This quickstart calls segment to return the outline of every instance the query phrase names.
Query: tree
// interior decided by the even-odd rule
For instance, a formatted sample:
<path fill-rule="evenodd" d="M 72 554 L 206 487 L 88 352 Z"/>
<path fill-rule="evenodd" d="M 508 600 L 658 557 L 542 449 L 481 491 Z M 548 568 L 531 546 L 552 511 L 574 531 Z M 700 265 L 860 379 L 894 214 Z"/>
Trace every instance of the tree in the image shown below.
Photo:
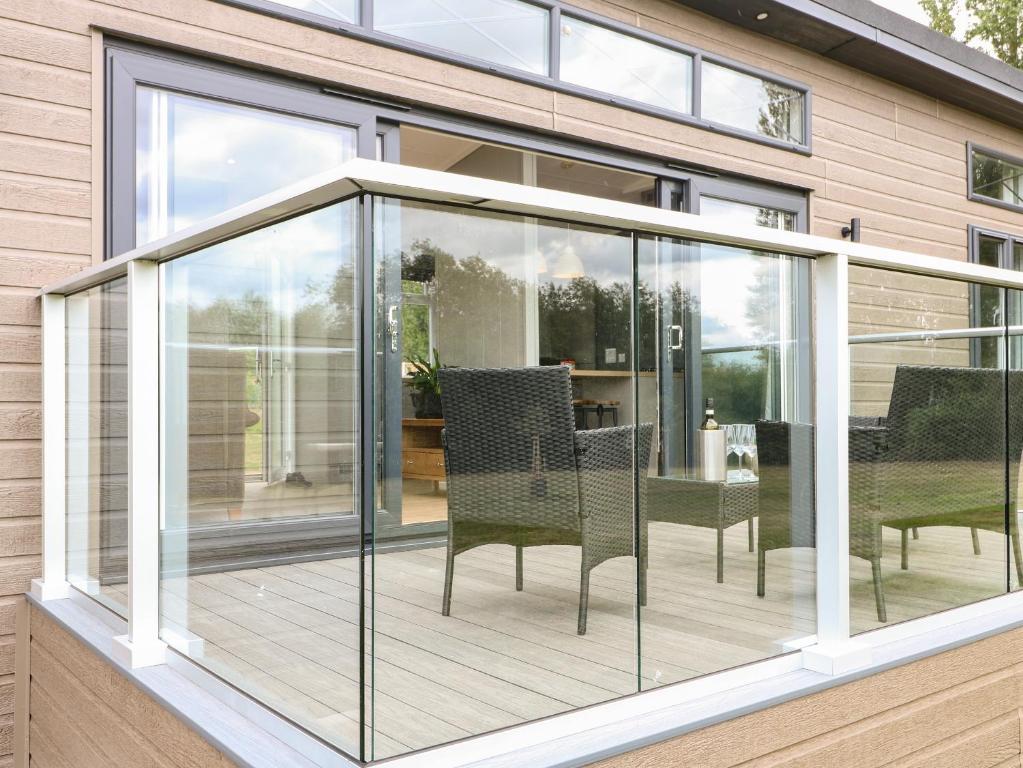
<path fill-rule="evenodd" d="M 1023 0 L 963 0 L 963 7 L 971 18 L 962 40 L 969 43 L 983 42 L 997 58 L 1017 68 L 1023 68 Z M 955 20 L 960 11 L 960 0 L 919 0 L 921 6 L 928 15 L 931 27 L 942 34 L 955 38 L 956 28 Z"/>
<path fill-rule="evenodd" d="M 940 33 L 954 38 L 956 33 L 955 18 L 958 0 L 920 0 L 920 5 L 929 17 L 931 28 Z"/>

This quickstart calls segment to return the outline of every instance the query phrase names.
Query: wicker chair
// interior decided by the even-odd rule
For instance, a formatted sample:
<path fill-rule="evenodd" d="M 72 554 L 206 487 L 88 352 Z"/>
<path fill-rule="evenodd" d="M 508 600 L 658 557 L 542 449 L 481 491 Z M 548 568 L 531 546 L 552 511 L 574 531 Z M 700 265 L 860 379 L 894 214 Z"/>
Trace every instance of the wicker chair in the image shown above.
<path fill-rule="evenodd" d="M 759 473 L 759 513 L 757 595 L 763 597 L 766 592 L 766 553 L 773 549 L 816 546 L 814 427 L 806 424 L 761 421 L 756 426 Z M 886 608 L 881 576 L 881 539 L 880 516 L 872 506 L 850 500 L 850 554 L 871 562 L 878 621 L 887 622 Z M 865 466 L 850 462 L 850 493 L 855 497 L 856 489 L 861 487 Z M 850 434 L 850 442 L 859 444 L 863 437 Z"/>
<path fill-rule="evenodd" d="M 1006 403 L 1006 370 L 994 369 L 897 365 L 888 416 L 877 420 L 874 443 L 850 440 L 850 458 L 873 470 L 864 478 L 857 502 L 876 509 L 883 525 L 902 532 L 902 569 L 908 569 L 909 530 L 931 526 L 970 527 L 975 553 L 979 554 L 978 529 L 1009 535 L 1018 579 L 1023 582 L 1023 561 L 1016 515 L 1006 513 L 1006 485 L 1009 489 L 1009 510 L 1015 511 L 1018 484 L 1008 478 L 1018 478 L 1020 453 L 1023 446 L 1023 372 L 1015 371 L 1008 373 L 1008 398 Z M 1010 460 L 1006 475 L 1006 449 Z M 851 494 L 857 487 L 850 483 Z"/>
<path fill-rule="evenodd" d="M 638 590 L 640 603 L 645 605 L 647 552 L 645 482 L 636 483 L 647 474 L 652 433 L 651 424 L 576 431 L 569 370 L 563 366 L 509 369 L 443 368 L 439 373 L 445 428 L 443 433 L 448 494 L 448 540 L 442 614 L 450 615 L 455 556 L 477 546 L 498 543 L 516 547 L 516 591 L 523 589 L 522 554 L 524 546 L 573 545 L 582 547 L 578 632 L 585 635 L 590 571 L 608 559 L 639 554 L 640 561 Z M 634 490 L 639 489 L 638 522 L 633 506 Z M 639 441 L 634 460 L 634 439 Z"/>

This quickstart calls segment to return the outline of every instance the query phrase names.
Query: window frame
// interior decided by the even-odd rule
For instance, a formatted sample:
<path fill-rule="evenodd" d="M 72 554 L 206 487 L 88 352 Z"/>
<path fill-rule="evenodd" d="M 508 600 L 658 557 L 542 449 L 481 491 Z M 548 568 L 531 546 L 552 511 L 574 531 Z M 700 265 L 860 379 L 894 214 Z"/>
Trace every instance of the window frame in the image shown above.
<path fill-rule="evenodd" d="M 373 159 L 376 155 L 375 112 L 368 106 L 336 99 L 304 84 L 254 76 L 244 70 L 210 65 L 203 61 L 170 56 L 152 49 L 141 50 L 131 45 L 110 42 L 105 48 L 107 97 L 104 139 L 106 163 L 105 174 L 105 213 L 104 258 L 108 259 L 135 248 L 136 187 L 136 87 L 142 86 L 323 122 L 355 128 L 357 156 Z"/>
<path fill-rule="evenodd" d="M 1014 156 L 1005 152 L 993 149 L 968 141 L 966 145 L 967 157 L 967 177 L 968 189 L 967 196 L 969 200 L 997 207 L 1016 212 L 1023 212 L 1023 203 L 1019 204 L 1012 203 L 985 195 L 977 192 L 974 186 L 974 157 L 976 153 L 987 155 L 994 159 L 1019 166 L 1023 169 L 1023 158 Z"/>
<path fill-rule="evenodd" d="M 360 0 L 360 23 L 352 25 L 268 0 L 216 0 L 221 3 L 344 35 L 368 42 L 416 54 L 529 84 L 689 125 L 716 133 L 751 141 L 803 155 L 812 155 L 812 88 L 807 84 L 678 41 L 557 0 L 517 0 L 524 3 L 547 9 L 549 13 L 548 36 L 548 75 L 539 75 L 377 31 L 373 27 L 372 0 Z M 560 18 L 562 13 L 594 25 L 691 56 L 692 60 L 691 91 L 692 114 L 667 109 L 565 82 L 560 79 Z M 701 70 L 703 60 L 796 90 L 803 95 L 803 143 L 797 144 L 704 119 L 701 115 Z"/>

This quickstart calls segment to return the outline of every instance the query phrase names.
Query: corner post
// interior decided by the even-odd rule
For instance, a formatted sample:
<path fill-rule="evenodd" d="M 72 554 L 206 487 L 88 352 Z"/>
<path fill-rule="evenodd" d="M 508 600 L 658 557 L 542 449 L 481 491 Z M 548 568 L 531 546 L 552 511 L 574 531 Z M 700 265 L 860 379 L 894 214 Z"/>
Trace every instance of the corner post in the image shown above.
<path fill-rule="evenodd" d="M 39 600 L 61 599 L 70 596 L 66 570 L 66 398 L 65 359 L 66 353 L 66 301 L 62 294 L 44 294 L 41 299 L 42 334 L 43 478 L 43 535 L 42 578 L 33 580 L 30 592 Z"/>
<path fill-rule="evenodd" d="M 125 665 L 134 668 L 164 663 L 166 645 L 159 639 L 159 602 L 160 408 L 159 265 L 155 262 L 138 260 L 128 263 L 128 442 L 129 464 L 129 540 L 128 573 L 129 582 L 128 635 L 114 637 L 114 656 Z"/>
<path fill-rule="evenodd" d="M 848 258 L 841 254 L 828 254 L 818 257 L 816 264 L 815 328 L 816 415 L 815 465 L 816 475 L 816 571 L 817 644 L 803 649 L 803 664 L 808 669 L 830 675 L 839 675 L 870 663 L 869 649 L 850 639 L 849 588 L 848 425 L 849 421 L 850 369 L 848 337 Z"/>

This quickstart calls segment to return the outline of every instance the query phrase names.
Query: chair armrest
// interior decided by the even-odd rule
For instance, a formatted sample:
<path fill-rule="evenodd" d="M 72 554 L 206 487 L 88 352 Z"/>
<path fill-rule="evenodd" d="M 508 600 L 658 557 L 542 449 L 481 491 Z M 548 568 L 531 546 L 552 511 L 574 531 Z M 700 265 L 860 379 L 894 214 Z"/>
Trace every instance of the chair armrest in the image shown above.
<path fill-rule="evenodd" d="M 579 430 L 574 433 L 576 462 L 578 473 L 582 516 L 624 509 L 629 511 L 635 486 L 635 476 L 645 479 L 648 470 L 652 424 L 641 424 L 635 427 L 623 426 L 589 430 Z"/>

